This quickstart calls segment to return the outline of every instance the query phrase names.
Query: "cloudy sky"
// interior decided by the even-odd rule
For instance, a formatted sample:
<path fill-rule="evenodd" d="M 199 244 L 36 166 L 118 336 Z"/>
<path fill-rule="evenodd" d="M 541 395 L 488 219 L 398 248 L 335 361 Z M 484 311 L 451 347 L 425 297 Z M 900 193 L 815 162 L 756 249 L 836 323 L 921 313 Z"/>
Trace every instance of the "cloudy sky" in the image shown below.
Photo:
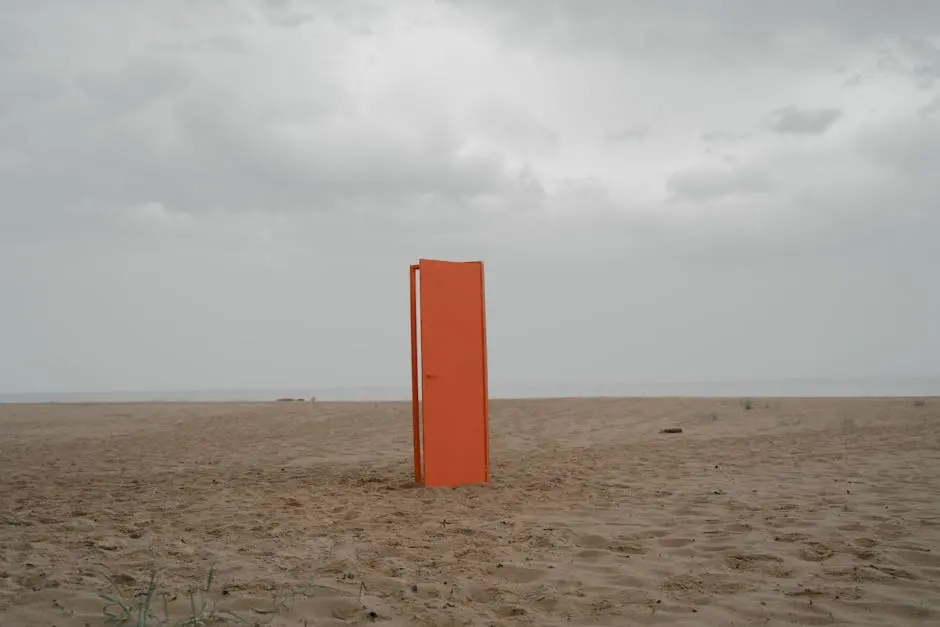
<path fill-rule="evenodd" d="M 420 257 L 485 260 L 491 377 L 494 387 L 553 382 L 714 381 L 799 377 L 940 376 L 940 94 L 940 1 L 807 1 L 453 0 L 322 1 L 263 0 L 56 1 L 5 0 L 0 34 L 0 392 L 267 387 L 408 386 L 408 265 Z"/>

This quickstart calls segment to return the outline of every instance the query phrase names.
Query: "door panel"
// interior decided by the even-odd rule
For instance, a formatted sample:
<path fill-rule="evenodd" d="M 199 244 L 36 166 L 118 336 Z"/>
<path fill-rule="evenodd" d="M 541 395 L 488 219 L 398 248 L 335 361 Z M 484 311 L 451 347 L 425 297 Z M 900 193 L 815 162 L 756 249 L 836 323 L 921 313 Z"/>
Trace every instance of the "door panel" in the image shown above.
<path fill-rule="evenodd" d="M 481 262 L 453 262 L 420 260 L 420 299 L 422 415 L 424 481 L 426 485 L 450 486 L 488 481 L 488 406 L 487 391 L 483 267 Z"/>

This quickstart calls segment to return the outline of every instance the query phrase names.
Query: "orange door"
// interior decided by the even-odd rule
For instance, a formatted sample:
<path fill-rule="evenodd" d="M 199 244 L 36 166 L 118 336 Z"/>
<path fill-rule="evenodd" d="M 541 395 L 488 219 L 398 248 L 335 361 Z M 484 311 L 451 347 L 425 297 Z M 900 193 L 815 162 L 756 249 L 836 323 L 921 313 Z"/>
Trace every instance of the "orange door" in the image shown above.
<path fill-rule="evenodd" d="M 481 262 L 452 262 L 421 260 L 419 264 L 420 276 L 420 309 L 422 388 L 421 410 L 422 414 L 424 483 L 429 486 L 448 486 L 487 482 L 489 476 L 487 373 L 485 333 L 485 314 L 483 268 Z"/>

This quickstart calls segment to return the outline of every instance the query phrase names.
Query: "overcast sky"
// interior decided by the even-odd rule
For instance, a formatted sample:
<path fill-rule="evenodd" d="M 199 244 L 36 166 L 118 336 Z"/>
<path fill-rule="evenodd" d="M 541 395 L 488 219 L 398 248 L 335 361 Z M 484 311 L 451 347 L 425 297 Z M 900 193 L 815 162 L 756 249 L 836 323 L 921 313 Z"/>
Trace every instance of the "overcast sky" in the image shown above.
<path fill-rule="evenodd" d="M 409 385 L 408 266 L 420 257 L 485 261 L 491 378 L 494 386 L 553 382 L 706 381 L 793 377 L 940 376 L 940 1 L 571 0 L 357 1 L 243 0 L 61 1 L 5 0 L 0 33 L 0 392 Z"/>

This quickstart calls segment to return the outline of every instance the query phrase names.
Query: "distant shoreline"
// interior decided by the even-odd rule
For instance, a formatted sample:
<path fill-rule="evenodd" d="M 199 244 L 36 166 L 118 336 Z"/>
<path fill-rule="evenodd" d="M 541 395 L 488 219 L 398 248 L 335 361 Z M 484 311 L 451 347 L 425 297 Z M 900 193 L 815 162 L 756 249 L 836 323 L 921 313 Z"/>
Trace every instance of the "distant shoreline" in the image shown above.
<path fill-rule="evenodd" d="M 913 401 L 917 400 L 940 401 L 940 395 L 912 396 L 721 396 L 600 396 L 590 397 L 578 396 L 556 397 L 491 397 L 489 402 L 549 402 L 583 400 L 638 401 L 683 401 L 740 401 L 746 398 L 756 401 L 853 401 Z M 204 406 L 285 405 L 275 400 L 240 400 L 183 401 L 175 400 L 141 401 L 103 400 L 89 401 L 8 401 L 0 400 L 0 406 L 180 406 Z M 390 400 L 326 400 L 313 403 L 308 401 L 306 405 L 390 405 L 410 403 L 410 400 L 394 399 Z M 305 403 L 286 404 L 296 405 Z"/>
<path fill-rule="evenodd" d="M 625 398 L 909 398 L 940 397 L 940 378 L 887 378 L 828 379 L 793 379 L 762 381 L 716 382 L 616 383 L 536 385 L 490 385 L 490 399 Z M 189 390 L 46 393 L 0 393 L 0 404 L 94 403 L 260 403 L 275 402 L 283 398 L 304 399 L 307 403 L 312 396 L 319 402 L 401 402 L 410 400 L 410 387 L 317 388 L 297 388 L 276 389 Z"/>

